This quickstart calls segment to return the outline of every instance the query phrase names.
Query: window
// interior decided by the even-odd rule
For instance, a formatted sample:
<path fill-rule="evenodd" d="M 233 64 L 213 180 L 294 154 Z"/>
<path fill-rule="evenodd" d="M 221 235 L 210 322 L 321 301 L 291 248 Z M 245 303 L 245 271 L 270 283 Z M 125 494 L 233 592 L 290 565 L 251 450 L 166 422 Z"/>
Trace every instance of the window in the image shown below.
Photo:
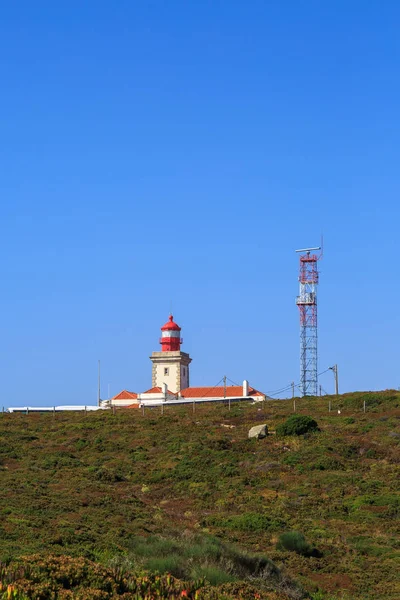
<path fill-rule="evenodd" d="M 169 375 L 169 368 L 164 368 L 164 375 Z"/>

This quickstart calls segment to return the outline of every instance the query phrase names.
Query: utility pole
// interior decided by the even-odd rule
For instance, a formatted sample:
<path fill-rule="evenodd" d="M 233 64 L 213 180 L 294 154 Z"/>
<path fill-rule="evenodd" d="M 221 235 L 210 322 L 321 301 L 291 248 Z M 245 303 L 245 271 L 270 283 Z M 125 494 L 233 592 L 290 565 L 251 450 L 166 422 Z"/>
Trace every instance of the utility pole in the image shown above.
<path fill-rule="evenodd" d="M 291 383 L 292 389 L 292 398 L 296 397 L 295 396 L 295 383 L 293 382 Z"/>
<path fill-rule="evenodd" d="M 223 378 L 224 386 L 224 399 L 226 399 L 226 382 L 227 378 L 225 374 Z M 231 409 L 231 405 L 230 396 L 228 400 L 228 404 L 229 412 Z"/>
<path fill-rule="evenodd" d="M 336 364 L 331 367 L 328 369 L 332 370 L 335 378 L 335 395 L 337 396 L 339 395 L 338 378 L 338 365 Z"/>

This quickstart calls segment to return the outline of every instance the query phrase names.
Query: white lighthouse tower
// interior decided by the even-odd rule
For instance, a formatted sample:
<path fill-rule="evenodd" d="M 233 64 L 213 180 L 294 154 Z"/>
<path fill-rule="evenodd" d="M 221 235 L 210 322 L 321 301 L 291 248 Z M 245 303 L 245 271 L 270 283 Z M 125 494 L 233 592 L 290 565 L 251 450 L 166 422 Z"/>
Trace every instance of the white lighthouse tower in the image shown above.
<path fill-rule="evenodd" d="M 161 327 L 161 335 L 160 342 L 162 350 L 158 352 L 153 352 L 150 358 L 153 364 L 152 369 L 152 387 L 162 387 L 165 383 L 170 392 L 177 393 L 182 389 L 189 388 L 189 366 L 192 360 L 188 354 L 180 350 L 183 341 L 180 334 L 181 329 L 173 320 L 173 316 L 170 315 L 169 320 L 165 325 Z"/>

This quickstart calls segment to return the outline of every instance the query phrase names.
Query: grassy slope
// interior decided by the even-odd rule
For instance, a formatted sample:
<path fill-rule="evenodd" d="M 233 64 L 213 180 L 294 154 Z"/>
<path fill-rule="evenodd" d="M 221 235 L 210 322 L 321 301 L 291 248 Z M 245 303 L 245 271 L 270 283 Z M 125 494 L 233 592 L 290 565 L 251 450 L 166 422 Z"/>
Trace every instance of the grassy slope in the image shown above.
<path fill-rule="evenodd" d="M 180 536 L 183 532 L 210 533 L 247 550 L 265 554 L 311 591 L 319 589 L 340 595 L 345 591 L 351 599 L 398 598 L 400 498 L 398 492 L 398 464 L 400 460 L 400 439 L 392 433 L 400 431 L 400 393 L 390 392 L 345 395 L 333 401 L 333 411 L 328 413 L 328 398 L 297 401 L 297 412 L 312 415 L 318 422 L 322 432 L 307 437 L 282 439 L 272 435 L 261 441 L 247 439 L 248 428 L 255 424 L 266 422 L 271 431 L 293 411 L 291 400 L 267 402 L 264 410 L 256 406 L 232 406 L 230 413 L 225 406 L 198 406 L 194 415 L 191 407 L 167 407 L 162 416 L 158 410 L 147 410 L 144 418 L 139 411 L 119 411 L 113 414 L 0 415 L 0 509 L 1 559 L 37 552 L 78 556 L 104 561 L 117 554 L 135 552 L 138 535 Z M 280 533 L 298 530 L 324 555 L 320 558 L 306 558 L 294 553 L 277 551 L 275 545 Z M 367 413 L 361 411 L 364 398 L 367 402 Z"/>

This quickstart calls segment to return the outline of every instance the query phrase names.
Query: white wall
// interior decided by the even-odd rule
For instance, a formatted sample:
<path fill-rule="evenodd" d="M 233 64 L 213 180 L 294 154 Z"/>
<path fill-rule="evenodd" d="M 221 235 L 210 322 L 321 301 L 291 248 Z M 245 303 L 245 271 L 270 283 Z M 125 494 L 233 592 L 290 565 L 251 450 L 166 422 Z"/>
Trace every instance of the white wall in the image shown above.
<path fill-rule="evenodd" d="M 122 399 L 116 400 L 110 399 L 110 405 L 119 406 L 128 406 L 136 403 L 139 401 L 136 399 Z"/>
<path fill-rule="evenodd" d="M 156 381 L 155 386 L 162 387 L 163 382 L 167 385 L 167 389 L 175 394 L 178 391 L 177 386 L 177 378 L 179 371 L 180 363 L 161 362 L 155 364 L 156 370 Z M 168 375 L 165 375 L 164 370 L 168 368 Z"/>
<path fill-rule="evenodd" d="M 185 366 L 181 365 L 180 367 L 181 373 L 181 389 L 185 389 L 190 386 L 189 385 L 189 366 Z"/>

